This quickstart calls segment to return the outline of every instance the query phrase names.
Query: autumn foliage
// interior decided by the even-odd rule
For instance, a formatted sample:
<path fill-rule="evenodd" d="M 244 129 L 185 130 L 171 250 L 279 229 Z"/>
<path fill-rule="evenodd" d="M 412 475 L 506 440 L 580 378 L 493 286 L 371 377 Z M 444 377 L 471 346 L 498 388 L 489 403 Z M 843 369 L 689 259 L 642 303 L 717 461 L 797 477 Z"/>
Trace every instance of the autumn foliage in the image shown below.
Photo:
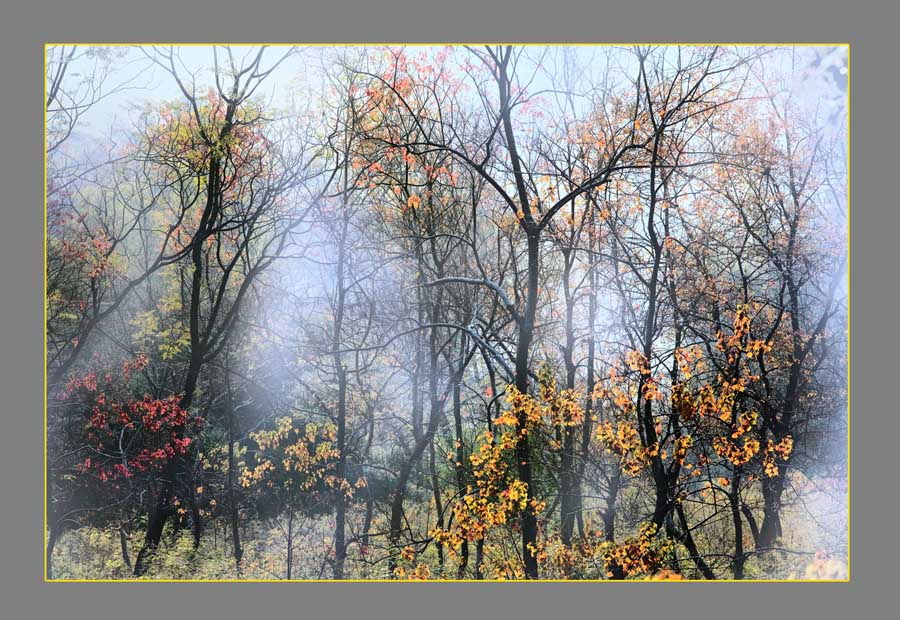
<path fill-rule="evenodd" d="M 641 46 L 588 48 L 491 46 L 294 48 L 164 47 L 57 49 L 48 67 L 47 272 L 47 575 L 66 578 L 410 579 L 842 579 L 846 578 L 847 208 L 845 57 L 841 47 Z M 129 110 L 121 123 L 94 106 L 108 97 L 110 108 Z M 91 108 L 101 116 L 89 125 L 79 118 Z"/>

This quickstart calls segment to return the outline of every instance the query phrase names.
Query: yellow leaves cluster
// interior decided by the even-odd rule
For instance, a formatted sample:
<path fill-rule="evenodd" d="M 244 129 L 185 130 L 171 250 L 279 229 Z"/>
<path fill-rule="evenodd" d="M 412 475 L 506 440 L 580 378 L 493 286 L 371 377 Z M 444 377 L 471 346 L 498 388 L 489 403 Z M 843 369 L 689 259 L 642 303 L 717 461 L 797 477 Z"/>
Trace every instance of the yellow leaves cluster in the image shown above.
<path fill-rule="evenodd" d="M 749 434 L 754 428 L 758 419 L 758 412 L 752 411 L 743 413 L 739 416 L 737 424 L 730 426 L 731 433 L 727 436 L 720 436 L 713 438 L 713 448 L 719 456 L 730 461 L 732 465 L 739 466 L 748 462 L 759 453 L 761 445 L 759 440 Z M 743 441 L 739 441 L 742 437 Z"/>
<path fill-rule="evenodd" d="M 402 579 L 418 580 L 423 581 L 431 578 L 431 570 L 427 563 L 420 562 L 416 562 L 417 554 L 415 550 L 412 546 L 407 546 L 401 551 L 400 558 L 401 562 L 393 571 L 394 577 Z"/>
<path fill-rule="evenodd" d="M 651 523 L 643 523 L 637 536 L 626 540 L 619 544 L 607 543 L 603 552 L 603 556 L 607 569 L 607 576 L 612 577 L 617 569 L 626 577 L 641 575 L 653 575 L 659 572 L 662 567 L 665 556 L 670 552 L 674 545 L 672 539 L 665 539 L 660 542 L 656 541 L 657 527 Z"/>
<path fill-rule="evenodd" d="M 348 482 L 328 473 L 331 464 L 339 458 L 341 452 L 334 446 L 335 432 L 333 425 L 299 424 L 290 415 L 276 419 L 274 429 L 256 431 L 249 436 L 257 445 L 257 463 L 255 467 L 246 467 L 241 474 L 241 484 L 245 489 L 262 483 L 269 488 L 281 485 L 287 488 L 297 485 L 301 491 L 308 491 L 321 483 L 352 496 L 353 486 Z"/>
<path fill-rule="evenodd" d="M 681 382 L 672 387 L 671 405 L 673 410 L 685 421 L 689 421 L 694 418 L 695 408 L 694 400 L 687 386 Z"/>
<path fill-rule="evenodd" d="M 609 421 L 604 421 L 599 424 L 596 435 L 601 444 L 608 450 L 620 457 L 620 464 L 623 470 L 630 475 L 635 475 L 643 469 L 658 452 L 658 446 L 654 444 L 648 448 L 644 448 L 637 429 L 626 421 L 620 420 L 615 428 Z"/>
<path fill-rule="evenodd" d="M 540 381 L 540 396 L 545 405 L 543 409 L 543 417 L 549 420 L 550 425 L 554 427 L 573 427 L 580 426 L 584 420 L 584 411 L 580 403 L 581 396 L 575 389 L 558 390 L 555 379 L 547 366 L 541 370 Z"/>
<path fill-rule="evenodd" d="M 748 357 L 755 358 L 759 357 L 772 351 L 773 346 L 767 343 L 763 340 L 750 339 L 745 346 L 745 351 Z"/>
<path fill-rule="evenodd" d="M 660 391 L 658 382 L 651 377 L 647 376 L 641 388 L 641 393 L 644 399 L 650 401 L 656 400 L 660 402 L 663 398 L 662 392 Z"/>
<path fill-rule="evenodd" d="M 506 401 L 508 408 L 497 420 L 497 424 L 512 427 L 520 426 L 520 420 L 524 420 L 525 424 L 520 430 L 522 434 L 526 433 L 529 427 L 540 425 L 543 419 L 543 410 L 539 403 L 530 395 L 520 392 L 515 387 L 509 386 L 506 393 Z"/>
<path fill-rule="evenodd" d="M 689 434 L 676 439 L 675 443 L 674 458 L 679 464 L 683 464 L 688 452 L 688 451 L 693 444 L 693 439 Z"/>
<path fill-rule="evenodd" d="M 772 440 L 768 440 L 763 461 L 764 473 L 769 477 L 774 477 L 778 475 L 778 468 L 776 460 L 778 457 L 783 461 L 788 461 L 793 450 L 793 439 L 791 435 L 786 435 L 775 444 Z"/>
<path fill-rule="evenodd" d="M 436 541 L 445 544 L 452 553 L 456 553 L 464 540 L 484 540 L 491 529 L 508 523 L 514 515 L 518 514 L 529 506 L 527 483 L 516 480 L 494 495 L 483 495 L 474 493 L 472 489 L 456 503 L 453 509 L 455 524 L 447 530 L 436 529 L 431 532 Z M 493 485 L 480 481 L 478 486 L 484 489 Z M 535 500 L 531 500 L 532 509 L 541 507 Z"/>
<path fill-rule="evenodd" d="M 401 552 L 400 556 L 403 561 L 410 562 L 415 559 L 416 555 L 415 549 L 411 546 L 406 546 Z"/>
<path fill-rule="evenodd" d="M 582 396 L 574 389 L 559 390 L 549 368 L 544 366 L 539 375 L 539 399 L 520 392 L 513 386 L 507 387 L 506 396 L 507 410 L 497 418 L 496 424 L 514 428 L 519 426 L 519 434 L 526 433 L 530 429 L 545 427 L 555 428 L 580 426 L 584 420 L 584 411 L 580 403 Z M 519 423 L 524 420 L 524 426 Z"/>
<path fill-rule="evenodd" d="M 603 533 L 588 526 L 583 535 L 566 546 L 558 535 L 540 539 L 537 543 L 529 546 L 541 569 L 541 575 L 545 578 L 559 578 L 566 579 L 583 577 L 595 571 L 598 563 L 602 561 L 603 552 L 608 549 L 609 544 L 603 537 Z"/>
<path fill-rule="evenodd" d="M 691 410 L 697 412 L 702 416 L 714 416 L 724 422 L 730 422 L 733 416 L 734 408 L 738 395 L 746 391 L 746 380 L 742 378 L 731 381 L 719 375 L 715 386 L 706 383 L 700 388 L 696 397 L 691 403 Z M 681 395 L 686 399 L 690 396 Z"/>
<path fill-rule="evenodd" d="M 731 439 L 737 439 L 751 430 L 755 425 L 758 419 L 758 414 L 756 411 L 744 412 L 739 416 L 737 429 L 736 427 L 731 435 Z"/>
<path fill-rule="evenodd" d="M 525 576 L 524 568 L 522 562 L 514 559 L 505 558 L 494 562 L 489 573 L 490 578 L 494 580 L 523 580 Z"/>
<path fill-rule="evenodd" d="M 546 503 L 529 495 L 529 489 L 526 483 L 513 477 L 511 465 L 517 444 L 521 436 L 548 426 L 554 428 L 581 425 L 584 419 L 583 409 L 578 403 L 578 394 L 573 390 L 558 390 L 549 368 L 541 370 L 539 385 L 539 398 L 520 392 L 513 385 L 507 388 L 505 400 L 508 406 L 495 421 L 496 432 L 486 431 L 481 435 L 469 459 L 475 483 L 453 506 L 453 526 L 446 530 L 435 530 L 430 534 L 455 553 L 464 540 L 484 540 L 492 528 L 505 525 L 514 517 L 527 510 L 537 514 L 546 509 Z M 453 460 L 455 455 L 448 451 L 447 458 Z"/>
<path fill-rule="evenodd" d="M 477 448 L 469 457 L 476 487 L 469 486 L 466 494 L 457 501 L 453 508 L 454 524 L 446 530 L 437 529 L 430 532 L 435 540 L 446 545 L 452 554 L 458 550 L 464 540 L 483 540 L 492 528 L 506 524 L 512 517 L 528 507 L 528 484 L 518 480 L 510 480 L 508 461 L 515 448 L 517 441 L 516 419 L 515 414 L 509 414 L 505 430 L 496 434 L 486 430 L 481 436 Z M 532 499 L 532 508 L 539 507 Z"/>
<path fill-rule="evenodd" d="M 621 385 L 621 379 L 615 366 L 609 370 L 609 385 L 605 386 L 599 381 L 595 386 L 592 394 L 593 400 L 612 400 L 613 404 L 624 414 L 630 413 L 633 408 L 633 400 L 632 395 L 625 385 Z"/>
<path fill-rule="evenodd" d="M 250 469 L 246 469 L 242 472 L 241 479 L 241 484 L 245 489 L 259 483 L 266 478 L 267 474 L 275 470 L 275 465 L 270 461 L 264 461 L 254 468 Z"/>

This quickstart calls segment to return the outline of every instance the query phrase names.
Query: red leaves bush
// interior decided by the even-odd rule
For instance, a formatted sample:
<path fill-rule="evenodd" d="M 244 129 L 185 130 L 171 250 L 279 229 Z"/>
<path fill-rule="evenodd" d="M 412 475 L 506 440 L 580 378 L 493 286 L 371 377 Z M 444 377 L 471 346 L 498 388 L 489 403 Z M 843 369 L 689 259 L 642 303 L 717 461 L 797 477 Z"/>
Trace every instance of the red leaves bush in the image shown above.
<path fill-rule="evenodd" d="M 174 458 L 187 452 L 192 442 L 191 434 L 201 431 L 203 418 L 190 416 L 188 411 L 180 406 L 181 396 L 176 394 L 160 398 L 145 394 L 140 398 L 132 398 L 132 375 L 146 366 L 146 359 L 137 358 L 124 362 L 121 373 L 108 373 L 89 372 L 69 380 L 60 396 L 64 406 L 71 407 L 75 422 L 70 428 L 74 441 L 79 444 L 79 454 L 86 455 L 73 466 L 77 474 L 91 477 L 103 483 L 109 483 L 160 470 Z"/>

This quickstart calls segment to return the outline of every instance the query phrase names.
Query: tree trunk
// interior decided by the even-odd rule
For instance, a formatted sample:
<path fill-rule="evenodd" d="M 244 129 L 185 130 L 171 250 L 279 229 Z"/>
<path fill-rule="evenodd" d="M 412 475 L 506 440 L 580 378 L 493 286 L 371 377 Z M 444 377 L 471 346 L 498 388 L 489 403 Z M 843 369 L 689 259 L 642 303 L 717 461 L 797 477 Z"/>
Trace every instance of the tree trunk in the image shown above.
<path fill-rule="evenodd" d="M 293 523 L 294 517 L 292 508 L 289 512 L 288 520 L 287 543 L 286 572 L 286 580 L 292 580 L 293 555 Z"/>
<path fill-rule="evenodd" d="M 127 539 L 127 534 L 124 525 L 120 525 L 119 531 L 120 545 L 122 557 L 125 564 L 131 570 L 132 565 L 128 550 Z"/>
<path fill-rule="evenodd" d="M 436 524 L 437 528 L 443 530 L 444 528 L 443 507 L 436 467 L 436 459 L 434 441 L 432 441 L 429 446 L 430 457 L 429 462 L 430 475 L 437 517 Z M 442 543 L 435 541 L 438 556 L 439 574 L 443 576 L 445 568 L 444 548 Z"/>
<path fill-rule="evenodd" d="M 740 474 L 736 471 L 731 485 L 732 489 L 729 496 L 734 532 L 734 550 L 733 575 L 736 580 L 743 579 L 744 575 L 744 566 L 746 558 L 744 553 L 743 542 L 743 525 L 740 507 L 739 487 L 740 479 Z"/>
<path fill-rule="evenodd" d="M 691 558 L 706 579 L 713 580 L 718 579 L 700 554 L 692 535 L 682 504 L 678 503 L 676 506 L 676 511 L 682 530 L 682 537 L 685 547 L 691 555 Z"/>
<path fill-rule="evenodd" d="M 239 528 L 239 512 L 235 490 L 235 471 L 236 465 L 234 451 L 234 443 L 236 442 L 235 415 L 228 356 L 226 354 L 225 367 L 226 395 L 227 432 L 228 442 L 228 457 L 227 489 L 232 535 L 233 556 L 237 573 L 241 574 L 241 563 L 243 552 Z"/>
<path fill-rule="evenodd" d="M 455 460 L 455 475 L 458 496 L 460 500 L 466 495 L 465 473 L 465 459 L 461 410 L 461 380 L 464 369 L 462 365 L 466 347 L 466 340 L 464 335 L 461 339 L 460 354 L 460 366 L 457 370 L 455 380 L 453 384 L 453 408 L 456 449 Z M 468 541 L 464 538 L 461 545 L 457 578 L 462 579 L 465 575 L 469 557 L 469 550 Z"/>
<path fill-rule="evenodd" d="M 335 558 L 333 570 L 334 579 L 339 580 L 344 578 L 344 566 L 346 555 L 345 524 L 346 518 L 346 495 L 340 488 L 336 494 L 336 508 L 334 542 L 335 548 Z M 337 446 L 339 453 L 336 474 L 340 485 L 346 480 L 346 372 L 341 366 L 338 370 L 339 384 Z"/>
<path fill-rule="evenodd" d="M 416 442 L 411 454 L 402 465 L 399 472 L 391 505 L 391 514 L 389 534 L 389 539 L 391 546 L 391 555 L 389 561 L 389 570 L 392 576 L 397 567 L 396 552 L 399 546 L 403 522 L 403 508 L 406 486 L 413 469 L 428 446 L 434 433 L 430 430 Z"/>
<path fill-rule="evenodd" d="M 51 521 L 49 528 L 46 550 L 46 558 L 47 580 L 53 580 L 53 552 L 59 535 L 58 526 Z"/>
<path fill-rule="evenodd" d="M 528 394 L 529 383 L 528 376 L 530 348 L 533 337 L 537 300 L 539 264 L 539 232 L 533 231 L 528 234 L 528 273 L 527 292 L 525 312 L 520 322 L 516 354 L 515 377 L 515 386 L 520 393 Z M 522 554 L 526 578 L 535 579 L 539 578 L 537 559 L 535 554 L 537 539 L 537 520 L 530 502 L 535 497 L 533 485 L 529 441 L 529 436 L 527 432 L 518 435 L 515 451 L 519 480 L 526 484 L 528 504 L 522 512 L 521 523 Z M 527 428 L 527 420 L 524 412 L 517 412 L 519 429 Z"/>

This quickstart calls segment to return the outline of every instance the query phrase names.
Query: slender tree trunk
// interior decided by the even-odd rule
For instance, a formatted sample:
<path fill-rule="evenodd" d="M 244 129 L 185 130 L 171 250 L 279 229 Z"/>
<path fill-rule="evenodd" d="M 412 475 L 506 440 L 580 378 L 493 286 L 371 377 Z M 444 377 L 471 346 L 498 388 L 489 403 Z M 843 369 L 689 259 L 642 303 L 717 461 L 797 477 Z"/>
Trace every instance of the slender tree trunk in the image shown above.
<path fill-rule="evenodd" d="M 746 503 L 742 502 L 741 507 L 741 511 L 748 523 L 754 543 L 755 548 L 759 548 L 760 533 L 759 530 L 758 525 L 751 509 Z"/>
<path fill-rule="evenodd" d="M 53 572 L 53 554 L 55 546 L 59 536 L 59 526 L 52 521 L 50 521 L 46 549 L 46 559 L 47 579 L 50 580 L 54 579 Z"/>
<path fill-rule="evenodd" d="M 370 534 L 374 509 L 374 499 L 370 485 L 367 480 L 366 488 L 365 510 L 364 521 L 362 529 L 361 544 L 363 554 L 367 554 L 370 541 Z M 373 404 L 369 409 L 368 422 L 368 434 L 365 451 L 363 457 L 363 463 L 368 463 L 369 457 L 374 439 L 375 421 L 375 405 Z"/>
<path fill-rule="evenodd" d="M 519 334 L 516 352 L 515 377 L 515 387 L 523 394 L 528 393 L 529 385 L 528 375 L 530 348 L 533 337 L 537 301 L 539 264 L 539 232 L 533 231 L 528 234 L 528 260 L 526 308 L 519 327 Z M 519 480 L 527 485 L 528 506 L 522 511 L 521 522 L 522 553 L 526 578 L 535 579 L 539 578 L 537 559 L 535 554 L 537 539 L 537 523 L 536 516 L 531 506 L 531 501 L 535 496 L 533 486 L 529 436 L 527 432 L 518 435 L 515 451 Z M 517 412 L 519 429 L 527 428 L 527 420 L 525 412 Z"/>
<path fill-rule="evenodd" d="M 576 468 L 574 484 L 574 508 L 580 538 L 584 539 L 585 534 L 583 507 L 582 485 L 590 453 L 590 449 L 594 410 L 594 403 L 593 394 L 595 379 L 596 340 L 595 335 L 597 308 L 596 292 L 597 276 L 595 266 L 595 253 L 591 251 L 589 255 L 589 278 L 590 290 L 588 298 L 588 343 L 586 377 L 586 395 L 584 413 L 584 418 L 581 430 L 581 450 Z M 592 209 L 589 233 L 589 244 L 592 251 L 596 237 Z"/>
<path fill-rule="evenodd" d="M 729 501 L 730 505 L 734 531 L 734 552 L 733 571 L 734 579 L 744 579 L 744 567 L 746 558 L 744 553 L 743 540 L 743 525 L 740 507 L 740 500 L 739 485 L 741 476 L 739 472 L 735 472 L 731 485 L 731 491 L 729 494 Z"/>
<path fill-rule="evenodd" d="M 350 168 L 351 137 L 348 133 L 345 140 L 344 155 L 343 188 L 341 196 L 341 223 L 338 241 L 338 253 L 336 269 L 336 293 L 332 339 L 332 354 L 338 385 L 337 420 L 337 439 L 338 458 L 336 473 L 340 486 L 344 484 L 347 477 L 346 466 L 347 462 L 346 429 L 347 407 L 347 372 L 343 362 L 341 350 L 347 289 L 345 285 L 345 275 L 348 247 L 348 235 L 350 222 L 349 203 L 351 189 Z M 337 580 L 344 579 L 344 566 L 346 555 L 346 493 L 340 487 L 336 494 L 334 542 L 335 557 L 333 567 L 333 577 Z M 352 125 L 352 118 L 348 124 Z"/>
<path fill-rule="evenodd" d="M 606 506 L 602 513 L 602 518 L 604 525 L 604 539 L 610 542 L 615 542 L 615 523 L 618 495 L 620 484 L 620 474 L 617 472 L 609 477 L 609 484 L 605 499 Z"/>
<path fill-rule="evenodd" d="M 286 568 L 286 580 L 292 580 L 293 556 L 293 544 L 294 540 L 293 527 L 294 514 L 292 509 L 290 508 L 288 518 L 287 547 Z"/>
<path fill-rule="evenodd" d="M 389 534 L 389 539 L 391 546 L 391 555 L 389 561 L 389 569 L 392 576 L 397 567 L 396 552 L 400 545 L 400 539 L 403 526 L 403 505 L 407 483 L 414 467 L 418 462 L 433 437 L 433 432 L 429 429 L 416 443 L 411 454 L 401 466 L 398 476 L 391 505 L 391 514 Z"/>
<path fill-rule="evenodd" d="M 333 573 L 334 579 L 339 580 L 344 578 L 344 566 L 346 555 L 345 524 L 346 518 L 346 497 L 343 490 L 339 489 L 336 495 L 336 508 L 334 541 L 335 549 L 335 557 Z M 336 474 L 341 485 L 346 480 L 346 372 L 342 367 L 338 369 L 339 383 L 337 446 L 339 453 Z"/>
<path fill-rule="evenodd" d="M 189 410 L 192 405 L 201 370 L 205 360 L 208 345 L 202 332 L 200 311 L 204 269 L 203 264 L 203 246 L 213 231 L 222 208 L 222 160 L 220 156 L 211 156 L 209 162 L 207 181 L 206 200 L 197 229 L 191 241 L 190 255 L 192 268 L 189 313 L 190 358 L 180 405 L 182 409 Z M 165 524 L 172 512 L 172 495 L 176 487 L 176 479 L 189 465 L 190 460 L 182 454 L 170 460 L 164 472 L 164 479 L 158 495 L 156 505 L 149 519 L 144 544 L 135 562 L 134 574 L 138 577 L 146 572 L 148 555 L 158 548 Z M 225 111 L 223 125 L 217 134 L 218 141 L 224 143 L 231 133 L 237 104 L 237 91 L 239 77 L 235 77 L 233 92 L 234 102 L 229 102 Z M 176 436 L 183 434 L 185 428 L 173 429 Z M 199 543 L 199 531 L 195 535 Z M 195 527 L 201 527 L 199 520 Z M 211 144 L 214 148 L 219 144 Z"/>
<path fill-rule="evenodd" d="M 237 439 L 234 404 L 229 365 L 229 356 L 226 354 L 225 365 L 227 430 L 228 446 L 228 470 L 226 482 L 231 524 L 233 554 L 236 570 L 240 574 L 243 551 L 241 541 L 239 527 L 239 511 L 235 489 L 235 475 L 236 465 L 234 451 L 234 445 Z"/>
<path fill-rule="evenodd" d="M 169 461 L 163 471 L 163 480 L 160 488 L 157 492 L 157 501 L 153 509 L 149 514 L 144 543 L 139 552 L 134 565 L 134 576 L 141 576 L 145 574 L 148 567 L 150 555 L 158 549 L 159 545 L 166 522 L 173 511 L 172 500 L 174 480 L 178 466 L 178 456 Z"/>
<path fill-rule="evenodd" d="M 432 408 L 428 426 L 424 435 L 416 442 L 410 455 L 404 462 L 399 470 L 391 505 L 391 513 L 389 533 L 388 537 L 391 545 L 391 554 L 389 560 L 389 570 L 392 575 L 397 567 L 396 556 L 396 551 L 400 544 L 400 539 L 403 527 L 403 504 L 405 497 L 405 491 L 413 469 L 432 440 L 439 426 L 444 401 L 438 399 L 436 406 Z M 465 368 L 475 351 L 473 348 L 466 356 L 461 368 Z M 457 377 L 451 377 L 451 381 L 455 381 Z"/>
<path fill-rule="evenodd" d="M 436 459 L 434 441 L 429 444 L 429 450 L 430 454 L 429 463 L 431 482 L 437 517 L 436 522 L 437 528 L 443 530 L 444 526 L 444 520 L 443 513 L 444 511 L 436 467 Z M 438 556 L 439 574 L 443 576 L 445 569 L 444 547 L 442 543 L 435 541 Z"/>
<path fill-rule="evenodd" d="M 475 579 L 480 580 L 484 579 L 482 568 L 483 563 L 484 559 L 484 540 L 479 538 L 476 542 L 476 555 L 475 562 L 476 560 L 475 575 Z"/>
<path fill-rule="evenodd" d="M 232 473 L 235 463 L 233 445 L 233 439 L 229 444 L 228 456 L 229 464 L 229 489 L 228 493 L 229 497 L 233 554 L 236 570 L 240 575 L 242 568 L 241 560 L 242 562 L 243 551 L 240 534 L 239 521 L 239 509 L 237 503 L 237 498 L 234 492 L 234 477 Z"/>
<path fill-rule="evenodd" d="M 565 546 L 570 546 L 574 530 L 575 520 L 576 495 L 574 487 L 576 478 L 574 469 L 575 457 L 575 427 L 567 424 L 563 429 L 563 439 L 560 469 L 560 506 L 561 540 Z M 574 391 L 576 379 L 574 319 L 574 296 L 569 283 L 572 263 L 571 250 L 567 249 L 563 252 L 565 267 L 563 275 L 563 282 L 566 316 L 565 331 L 564 362 L 566 370 L 566 389 Z"/>
<path fill-rule="evenodd" d="M 200 296 L 202 284 L 202 242 L 207 236 L 199 233 L 195 238 L 191 253 L 193 268 L 189 314 L 189 327 L 191 347 L 189 367 L 186 375 L 183 393 L 179 406 L 187 411 L 192 404 L 205 354 L 200 333 Z M 173 494 L 177 483 L 176 478 L 185 470 L 187 460 L 184 455 L 178 455 L 169 460 L 163 472 L 163 480 L 156 498 L 156 504 L 149 517 L 144 543 L 135 561 L 134 574 L 139 577 L 146 572 L 148 556 L 157 550 L 166 522 L 173 512 Z M 211 188 L 203 218 L 199 228 L 205 231 L 214 200 Z M 218 165 L 211 165 L 210 182 L 218 176 Z M 181 428 L 173 431 L 176 436 L 180 436 L 185 430 Z"/>
<path fill-rule="evenodd" d="M 692 560 L 707 580 L 713 580 L 717 579 L 716 575 L 702 557 L 694 540 L 682 504 L 678 503 L 675 510 L 679 520 L 682 531 L 682 541 L 691 556 Z"/>
<path fill-rule="evenodd" d="M 127 537 L 126 530 L 124 524 L 119 526 L 119 534 L 121 554 L 124 562 L 127 568 L 131 569 L 132 565 L 128 550 Z"/>
<path fill-rule="evenodd" d="M 428 384 L 430 404 L 430 421 L 439 417 L 442 406 L 438 396 L 438 380 L 440 352 L 438 341 L 438 333 L 437 329 L 431 329 L 429 339 L 429 377 Z M 437 527 L 442 530 L 444 526 L 442 501 L 436 467 L 435 456 L 434 435 L 429 443 L 429 467 L 434 500 L 437 513 Z M 437 324 L 440 318 L 443 295 L 443 290 L 438 290 L 435 302 L 432 307 L 430 321 Z M 436 542 L 440 574 L 444 575 L 444 552 L 443 545 Z M 438 268 L 438 277 L 442 275 Z"/>
<path fill-rule="evenodd" d="M 453 384 L 453 408 L 456 449 L 455 458 L 455 475 L 458 496 L 460 500 L 466 495 L 465 470 L 465 454 L 464 450 L 461 408 L 461 380 L 464 370 L 462 364 L 466 347 L 466 338 L 462 335 L 460 347 L 460 366 L 457 370 L 455 380 Z M 469 558 L 469 548 L 468 541 L 464 538 L 461 544 L 459 565 L 456 578 L 462 579 L 465 574 Z"/>

